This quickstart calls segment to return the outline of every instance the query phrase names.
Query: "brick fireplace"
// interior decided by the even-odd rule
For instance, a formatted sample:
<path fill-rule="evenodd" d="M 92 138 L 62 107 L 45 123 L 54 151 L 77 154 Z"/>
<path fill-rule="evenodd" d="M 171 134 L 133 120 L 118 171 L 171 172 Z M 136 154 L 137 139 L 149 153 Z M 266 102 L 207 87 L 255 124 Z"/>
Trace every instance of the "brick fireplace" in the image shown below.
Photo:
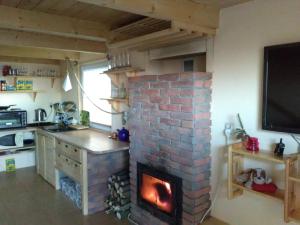
<path fill-rule="evenodd" d="M 184 225 L 195 225 L 199 223 L 203 215 L 210 205 L 210 153 L 211 127 L 210 114 L 211 90 L 211 73 L 190 72 L 192 73 L 187 73 L 160 75 L 151 75 L 135 77 L 129 79 L 130 110 L 129 119 L 129 128 L 131 133 L 130 142 L 130 169 L 131 191 L 132 207 L 131 212 L 134 219 L 141 225 L 166 225 L 168 223 L 152 211 L 142 207 L 139 203 L 137 164 L 142 164 L 179 178 L 182 180 L 181 201 L 180 223 Z"/>

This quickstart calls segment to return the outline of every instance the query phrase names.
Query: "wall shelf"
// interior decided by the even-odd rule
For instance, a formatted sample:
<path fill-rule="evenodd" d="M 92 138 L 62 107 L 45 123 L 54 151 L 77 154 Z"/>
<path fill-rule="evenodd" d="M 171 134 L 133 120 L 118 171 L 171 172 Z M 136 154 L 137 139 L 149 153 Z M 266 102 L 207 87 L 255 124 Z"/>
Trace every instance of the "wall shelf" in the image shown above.
<path fill-rule="evenodd" d="M 130 66 L 128 67 L 121 67 L 110 69 L 106 71 L 102 72 L 105 74 L 111 75 L 112 74 L 126 74 L 128 76 L 136 76 L 136 73 L 141 72 L 145 71 L 144 70 L 136 67 L 132 67 Z"/>
<path fill-rule="evenodd" d="M 266 150 L 261 150 L 258 152 L 254 152 L 248 151 L 243 147 L 242 143 L 238 143 L 231 146 L 231 151 L 236 154 L 237 154 L 250 158 L 259 160 L 272 162 L 274 163 L 285 164 L 287 159 L 292 158 L 296 159 L 298 155 L 294 154 L 289 155 L 282 157 L 278 157 L 273 154 L 273 152 L 265 151 Z"/>
<path fill-rule="evenodd" d="M 0 91 L 0 94 L 17 94 L 24 93 L 28 93 L 33 95 L 33 100 L 34 102 L 38 93 L 42 93 L 44 91 L 36 90 L 17 90 L 15 91 Z"/>
<path fill-rule="evenodd" d="M 299 223 L 300 223 L 300 209 L 295 210 L 291 211 L 289 216 L 289 220 Z"/>
<path fill-rule="evenodd" d="M 36 145 L 35 144 L 31 144 L 29 145 L 25 145 L 22 147 L 18 147 L 10 149 L 2 149 L 1 148 L 0 153 L 7 152 L 18 152 L 22 150 L 31 150 L 36 148 Z"/>
<path fill-rule="evenodd" d="M 233 182 L 233 187 L 241 190 L 256 194 L 260 195 L 264 197 L 270 198 L 281 201 L 284 201 L 284 190 L 279 189 L 274 193 L 268 193 L 258 192 L 250 189 L 239 184 Z"/>
<path fill-rule="evenodd" d="M 54 86 L 55 81 L 56 79 L 60 79 L 62 77 L 58 76 L 45 76 L 29 75 L 11 75 L 7 76 L 2 76 L 5 78 L 3 79 L 8 78 L 13 78 L 14 80 L 15 85 L 17 83 L 15 82 L 19 79 L 25 78 L 23 79 L 37 78 L 50 79 L 51 81 L 51 88 L 55 87 Z"/>
<path fill-rule="evenodd" d="M 289 160 L 288 163 L 286 170 L 286 183 L 285 181 L 286 189 L 286 193 L 285 197 L 286 201 L 285 208 L 285 221 L 288 222 L 292 221 L 300 223 L 300 164 L 300 160 Z"/>
<path fill-rule="evenodd" d="M 138 72 L 145 71 L 141 69 L 140 68 L 128 66 L 129 67 L 123 67 L 111 69 L 103 72 L 103 74 L 107 74 L 111 79 L 112 85 L 116 86 L 117 87 L 122 87 L 126 88 L 127 91 L 128 89 L 128 77 L 135 76 L 136 76 Z M 125 105 L 129 106 L 129 100 L 128 96 L 125 98 L 101 98 L 101 100 L 107 100 L 111 105 L 114 111 L 119 112 L 122 104 Z"/>
<path fill-rule="evenodd" d="M 100 98 L 100 100 L 105 100 L 109 102 L 112 106 L 114 110 L 118 112 L 120 109 L 120 104 L 125 104 L 129 106 L 129 99 L 127 98 Z"/>
<path fill-rule="evenodd" d="M 128 103 L 128 98 L 100 98 L 100 100 L 106 100 L 110 102 L 119 102 Z"/>
<path fill-rule="evenodd" d="M 299 183 L 300 183 L 300 174 L 298 172 L 294 171 L 292 172 L 291 173 L 289 177 L 289 180 L 292 181 Z"/>
<path fill-rule="evenodd" d="M 255 194 L 282 202 L 283 202 L 284 206 L 284 218 L 285 222 L 295 221 L 300 222 L 300 178 L 299 173 L 300 165 L 299 161 L 300 154 L 289 154 L 282 157 L 278 157 L 274 155 L 272 151 L 260 151 L 256 153 L 254 152 L 247 151 L 242 143 L 239 143 L 228 146 L 228 199 L 233 199 L 237 197 L 242 195 L 244 191 Z M 273 163 L 278 164 L 285 165 L 284 173 L 285 175 L 285 185 L 284 190 L 279 189 L 274 193 L 266 193 L 255 191 L 235 182 L 235 177 L 239 174 L 244 170 L 243 161 L 245 159 L 252 159 L 269 163 Z"/>

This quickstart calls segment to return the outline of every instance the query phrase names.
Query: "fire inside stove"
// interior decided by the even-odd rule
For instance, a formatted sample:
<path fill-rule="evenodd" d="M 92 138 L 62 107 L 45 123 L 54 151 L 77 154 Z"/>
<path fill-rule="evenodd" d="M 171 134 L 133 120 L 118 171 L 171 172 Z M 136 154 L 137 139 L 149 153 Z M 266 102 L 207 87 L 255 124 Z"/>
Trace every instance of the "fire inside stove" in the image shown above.
<path fill-rule="evenodd" d="M 145 200 L 153 204 L 161 210 L 165 212 L 170 213 L 173 211 L 172 198 L 173 193 L 172 192 L 170 183 L 151 176 L 143 173 L 142 178 L 142 185 L 140 190 L 141 192 L 141 197 Z"/>

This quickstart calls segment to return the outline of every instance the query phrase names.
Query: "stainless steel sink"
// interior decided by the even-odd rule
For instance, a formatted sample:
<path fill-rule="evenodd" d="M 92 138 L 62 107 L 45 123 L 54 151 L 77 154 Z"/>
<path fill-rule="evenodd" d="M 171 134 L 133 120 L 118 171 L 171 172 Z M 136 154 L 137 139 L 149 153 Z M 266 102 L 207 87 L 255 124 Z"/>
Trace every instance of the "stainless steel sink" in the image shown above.
<path fill-rule="evenodd" d="M 63 132 L 75 130 L 77 129 L 71 127 L 65 126 L 54 125 L 52 126 L 44 126 L 42 129 L 47 131 L 50 132 L 54 133 L 59 132 Z"/>

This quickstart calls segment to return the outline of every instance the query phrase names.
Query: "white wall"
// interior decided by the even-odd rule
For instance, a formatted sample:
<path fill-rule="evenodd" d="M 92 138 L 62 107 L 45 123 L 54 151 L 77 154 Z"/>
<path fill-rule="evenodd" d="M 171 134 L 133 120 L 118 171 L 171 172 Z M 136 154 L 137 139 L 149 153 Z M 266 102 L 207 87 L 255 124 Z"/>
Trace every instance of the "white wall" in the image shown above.
<path fill-rule="evenodd" d="M 300 16 L 300 0 L 256 0 L 246 3 L 221 10 L 220 27 L 215 39 L 214 56 L 213 94 L 212 101 L 212 180 L 213 192 L 215 193 L 218 177 L 218 170 L 222 170 L 222 182 L 226 179 L 226 169 L 225 162 L 220 160 L 225 143 L 225 139 L 223 133 L 225 122 L 232 122 L 236 123 L 236 114 L 240 112 L 245 127 L 249 134 L 259 138 L 261 148 L 271 151 L 271 147 L 273 143 L 278 142 L 281 137 L 286 144 L 286 153 L 297 152 L 297 145 L 288 134 L 265 131 L 261 129 L 262 82 L 263 78 L 263 47 L 269 45 L 293 42 L 298 42 L 300 39 L 299 20 Z M 220 193 L 212 213 L 216 217 L 226 221 L 233 225 L 280 225 L 285 224 L 283 221 L 283 204 L 261 197 L 251 194 L 247 194 L 234 200 L 227 200 L 225 184 Z M 283 168 L 279 167 L 273 167 L 272 169 L 278 176 Z M 261 166 L 261 164 L 251 162 L 250 166 L 257 167 Z M 274 178 L 282 185 L 282 176 Z"/>

